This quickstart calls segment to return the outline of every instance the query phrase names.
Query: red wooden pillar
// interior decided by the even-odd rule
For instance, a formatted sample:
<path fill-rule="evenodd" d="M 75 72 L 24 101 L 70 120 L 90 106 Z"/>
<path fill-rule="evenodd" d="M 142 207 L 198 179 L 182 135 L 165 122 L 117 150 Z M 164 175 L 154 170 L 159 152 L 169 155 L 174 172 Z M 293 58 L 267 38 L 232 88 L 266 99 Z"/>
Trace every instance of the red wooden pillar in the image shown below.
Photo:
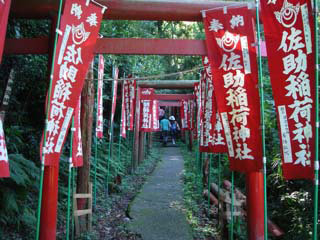
<path fill-rule="evenodd" d="M 57 211 L 58 199 L 58 185 L 59 169 L 59 165 L 57 166 L 45 166 L 44 171 L 43 188 L 42 197 L 40 223 L 40 232 L 39 236 L 40 240 L 56 240 Z M 57 20 L 57 16 L 53 16 L 51 23 L 51 34 L 49 40 L 49 44 L 51 47 L 51 49 L 54 49 L 54 41 L 56 29 Z M 50 50 L 48 58 L 48 80 L 50 77 L 50 73 L 52 65 L 52 58 L 53 52 Z"/>
<path fill-rule="evenodd" d="M 247 211 L 248 233 L 248 240 L 264 240 L 264 195 L 263 172 L 253 172 L 247 174 L 246 177 L 247 202 Z"/>
<path fill-rule="evenodd" d="M 58 186 L 59 166 L 46 166 L 44 169 L 43 192 L 41 211 L 40 240 L 56 240 L 56 223 L 57 215 L 58 193 Z"/>

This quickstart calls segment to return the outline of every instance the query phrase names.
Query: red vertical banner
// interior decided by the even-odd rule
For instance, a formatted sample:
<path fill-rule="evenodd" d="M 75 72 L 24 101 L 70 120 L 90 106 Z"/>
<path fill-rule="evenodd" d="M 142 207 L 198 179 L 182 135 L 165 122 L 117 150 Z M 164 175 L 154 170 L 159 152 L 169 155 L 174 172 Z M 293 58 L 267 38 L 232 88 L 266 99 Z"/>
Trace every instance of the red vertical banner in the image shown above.
<path fill-rule="evenodd" d="M 126 97 L 127 93 L 126 92 L 125 82 L 122 82 L 122 98 L 121 115 L 121 121 L 120 132 L 121 130 L 120 136 L 124 138 L 126 138 Z"/>
<path fill-rule="evenodd" d="M 282 162 L 283 174 L 285 179 L 299 179 L 303 178 L 310 179 L 314 179 L 314 151 L 315 109 L 315 86 L 314 77 L 315 68 L 314 22 L 312 14 L 311 1 L 305 0 L 296 0 L 270 1 L 262 0 L 261 4 L 266 44 L 268 56 L 272 60 L 268 61 L 269 65 L 271 82 L 277 115 L 282 156 Z"/>
<path fill-rule="evenodd" d="M 193 98 L 192 100 L 188 100 L 188 106 L 189 114 L 189 118 L 188 116 L 189 121 L 188 125 L 190 130 L 194 130 L 194 103 L 195 105 Z"/>
<path fill-rule="evenodd" d="M 7 25 L 10 8 L 11 2 L 11 0 L 0 0 L 0 64 L 2 60 L 2 58 L 4 45 L 6 37 Z"/>
<path fill-rule="evenodd" d="M 159 129 L 159 119 L 158 121 L 159 115 L 159 102 L 156 100 L 154 100 L 154 89 L 150 88 L 143 88 L 142 90 L 141 88 L 140 103 L 140 131 L 147 132 L 151 132 L 158 131 Z"/>
<path fill-rule="evenodd" d="M 112 98 L 113 96 L 112 101 L 111 119 L 111 125 L 113 124 L 116 107 L 117 95 L 118 76 L 119 72 L 118 68 L 115 68 L 114 71 L 114 77 L 113 81 Z"/>
<path fill-rule="evenodd" d="M 134 126 L 135 106 L 136 100 L 136 80 L 130 80 L 129 83 L 129 88 L 130 104 L 129 121 L 129 126 L 128 124 L 129 130 L 133 130 Z"/>
<path fill-rule="evenodd" d="M 181 130 L 188 130 L 189 128 L 189 122 L 188 105 L 188 101 L 186 100 L 181 100 L 181 106 L 180 110 L 181 120 Z"/>
<path fill-rule="evenodd" d="M 214 90 L 211 70 L 208 59 L 207 57 L 203 57 L 204 73 L 203 77 L 205 80 L 206 85 L 205 86 L 205 95 L 204 104 L 203 125 L 203 134 L 202 151 L 205 152 L 212 152 L 213 142 L 214 127 L 216 120 L 216 115 L 214 110 L 215 102 Z"/>
<path fill-rule="evenodd" d="M 9 165 L 8 156 L 6 145 L 4 132 L 3 127 L 2 120 L 0 120 L 0 178 L 5 178 L 10 177 Z"/>
<path fill-rule="evenodd" d="M 210 116 L 208 126 L 210 127 L 210 131 L 207 132 L 208 136 L 205 138 L 209 139 L 208 144 L 209 152 L 218 153 L 223 153 L 227 152 L 227 146 L 221 121 L 220 115 L 218 111 L 217 102 L 216 98 L 215 91 L 212 80 L 213 78 L 211 71 L 210 63 L 208 57 L 203 57 L 203 62 L 207 79 L 208 85 L 206 89 L 207 89 L 208 93 L 206 96 L 206 111 L 211 111 L 210 112 Z M 207 112 L 205 113 L 209 115 L 209 113 Z M 212 94 L 211 91 L 211 87 L 212 89 Z"/>
<path fill-rule="evenodd" d="M 196 127 L 195 125 L 196 131 L 196 138 L 199 139 L 199 132 L 200 128 L 199 130 L 200 122 L 200 107 L 201 109 L 200 100 L 200 83 L 195 83 L 194 86 L 194 92 L 196 104 L 196 122 L 195 120 Z"/>
<path fill-rule="evenodd" d="M 123 82 L 124 86 L 124 96 L 125 114 L 125 118 L 126 124 L 125 122 L 126 130 L 130 130 L 130 93 L 129 82 L 130 81 L 126 80 Z"/>
<path fill-rule="evenodd" d="M 66 0 L 60 25 L 59 36 L 56 51 L 56 56 L 54 60 L 54 72 L 52 78 L 52 88 L 49 96 L 51 96 L 48 110 L 45 145 L 44 152 L 45 156 L 44 165 L 58 165 L 60 154 L 65 141 L 70 124 L 82 89 L 89 65 L 93 58 L 93 52 L 99 30 L 103 12 L 100 7 L 91 2 L 76 0 Z"/>
<path fill-rule="evenodd" d="M 153 100 L 152 103 L 152 130 L 153 132 L 158 131 L 160 131 L 159 118 L 159 107 L 160 109 L 159 101 L 157 100 Z"/>
<path fill-rule="evenodd" d="M 208 152 L 208 146 L 206 146 L 204 145 L 205 141 L 205 137 L 204 130 L 205 132 L 204 123 L 205 110 L 206 96 L 206 82 L 207 78 L 206 77 L 206 73 L 204 69 L 201 73 L 200 84 L 199 91 L 200 89 L 199 96 L 200 96 L 199 103 L 200 107 L 199 108 L 200 129 L 199 134 L 200 132 L 199 141 L 199 151 L 202 152 Z"/>
<path fill-rule="evenodd" d="M 136 80 L 126 80 L 125 82 L 124 80 L 125 88 L 125 93 L 126 93 L 125 97 L 125 101 L 126 119 L 126 126 L 127 130 L 131 130 L 132 131 L 134 127 L 134 120 L 135 108 L 136 90 Z M 130 75 L 129 78 L 131 78 Z"/>
<path fill-rule="evenodd" d="M 255 22 L 253 10 L 246 7 L 239 7 L 235 8 L 226 8 L 206 11 L 204 15 L 204 21 L 209 59 L 213 77 L 213 83 L 217 99 L 217 103 L 221 118 L 227 144 L 231 170 L 243 172 L 258 171 L 262 168 L 262 148 L 260 126 L 260 114 L 258 84 L 258 73 L 256 60 L 257 56 L 255 46 L 254 24 Z"/>
<path fill-rule="evenodd" d="M 96 124 L 96 137 L 100 139 L 103 138 L 103 88 L 104 68 L 104 63 L 105 63 L 103 55 L 99 55 L 98 75 L 97 97 L 97 101 Z"/>
<path fill-rule="evenodd" d="M 81 128 L 80 114 L 81 110 L 81 97 L 79 97 L 79 99 L 76 109 L 75 107 L 74 120 L 74 129 L 70 129 L 74 132 L 72 144 L 72 162 L 74 167 L 81 167 L 83 164 L 83 154 L 82 147 Z"/>
<path fill-rule="evenodd" d="M 212 145 L 210 149 L 212 153 L 227 153 L 228 151 L 227 144 L 225 138 L 225 136 L 221 120 L 220 115 L 217 108 L 217 105 L 215 105 L 215 109 L 214 113 L 216 116 L 216 120 L 214 126 L 213 132 L 213 136 Z"/>

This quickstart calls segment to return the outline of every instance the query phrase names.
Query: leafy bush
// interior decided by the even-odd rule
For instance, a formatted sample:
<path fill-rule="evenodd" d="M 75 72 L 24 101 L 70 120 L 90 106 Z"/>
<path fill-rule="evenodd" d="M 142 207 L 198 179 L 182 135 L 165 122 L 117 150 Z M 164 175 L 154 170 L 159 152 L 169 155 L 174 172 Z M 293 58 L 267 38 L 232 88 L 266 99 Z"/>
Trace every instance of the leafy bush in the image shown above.
<path fill-rule="evenodd" d="M 0 221 L 2 225 L 16 225 L 18 230 L 22 230 L 21 226 L 25 226 L 29 229 L 34 229 L 36 221 L 36 216 L 35 207 L 37 200 L 32 197 L 38 190 L 39 168 L 31 161 L 26 159 L 20 154 L 10 154 L 9 156 L 11 175 L 11 177 L 7 179 L 0 179 Z"/>

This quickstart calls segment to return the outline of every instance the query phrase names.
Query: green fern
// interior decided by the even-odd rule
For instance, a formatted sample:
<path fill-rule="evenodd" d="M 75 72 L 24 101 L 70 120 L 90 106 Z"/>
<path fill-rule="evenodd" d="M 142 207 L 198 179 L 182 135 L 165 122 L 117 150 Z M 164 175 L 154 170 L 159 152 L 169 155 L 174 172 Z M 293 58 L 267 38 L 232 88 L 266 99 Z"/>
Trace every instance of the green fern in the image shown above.
<path fill-rule="evenodd" d="M 21 225 L 29 227 L 29 230 L 33 230 L 36 222 L 35 213 L 35 207 L 34 194 L 36 194 L 38 186 L 38 182 L 39 170 L 36 166 L 35 163 L 30 160 L 26 159 L 23 155 L 19 154 L 9 154 L 10 170 L 11 174 L 10 178 L 4 179 L 0 179 L 0 222 L 5 226 L 11 225 L 15 225 L 19 230 Z"/>

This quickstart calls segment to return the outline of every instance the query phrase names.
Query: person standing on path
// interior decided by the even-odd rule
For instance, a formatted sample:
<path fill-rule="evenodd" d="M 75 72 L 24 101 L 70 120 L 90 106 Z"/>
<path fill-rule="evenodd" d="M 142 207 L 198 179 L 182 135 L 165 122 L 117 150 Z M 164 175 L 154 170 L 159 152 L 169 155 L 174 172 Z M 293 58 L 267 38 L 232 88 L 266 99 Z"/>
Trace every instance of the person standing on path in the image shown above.
<path fill-rule="evenodd" d="M 163 118 L 165 114 L 165 110 L 163 108 L 159 107 L 159 120 L 160 122 Z"/>
<path fill-rule="evenodd" d="M 170 130 L 172 139 L 172 143 L 175 144 L 176 139 L 176 135 L 179 130 L 180 132 L 180 127 L 177 121 L 176 121 L 174 116 L 170 116 L 169 118 L 170 122 Z"/>
<path fill-rule="evenodd" d="M 169 130 L 171 127 L 171 125 L 169 121 L 165 115 L 161 121 L 160 120 L 160 125 L 161 133 L 163 141 L 163 145 L 166 146 L 168 140 L 168 136 Z"/>

